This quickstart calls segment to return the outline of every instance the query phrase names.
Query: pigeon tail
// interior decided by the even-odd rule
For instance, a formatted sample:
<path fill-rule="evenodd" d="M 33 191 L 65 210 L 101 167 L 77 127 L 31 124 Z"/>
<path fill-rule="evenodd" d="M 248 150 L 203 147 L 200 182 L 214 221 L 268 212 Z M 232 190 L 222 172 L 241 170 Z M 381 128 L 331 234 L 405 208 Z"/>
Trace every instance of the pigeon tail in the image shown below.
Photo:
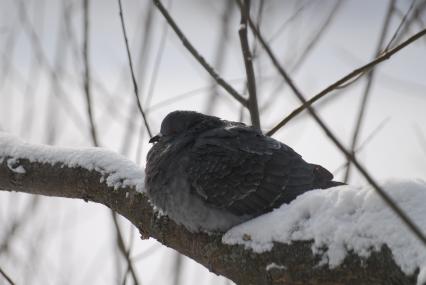
<path fill-rule="evenodd" d="M 321 189 L 325 189 L 337 186 L 346 185 L 345 183 L 331 180 L 333 179 L 333 175 L 328 170 L 323 167 L 319 165 L 314 164 L 310 164 L 314 167 L 314 171 L 315 179 L 313 185 L 317 188 Z"/>
<path fill-rule="evenodd" d="M 331 180 L 333 181 L 329 181 L 322 187 L 319 188 L 324 189 L 325 189 L 338 186 L 347 185 L 346 183 L 338 181 L 335 181 Z"/>

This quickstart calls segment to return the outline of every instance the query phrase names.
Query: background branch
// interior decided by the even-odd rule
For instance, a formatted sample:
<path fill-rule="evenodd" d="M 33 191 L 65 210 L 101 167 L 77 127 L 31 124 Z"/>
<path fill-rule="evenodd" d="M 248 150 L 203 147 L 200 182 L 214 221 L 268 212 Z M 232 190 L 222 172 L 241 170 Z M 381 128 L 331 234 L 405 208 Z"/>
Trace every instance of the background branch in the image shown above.
<path fill-rule="evenodd" d="M 202 55 L 197 51 L 184 34 L 162 4 L 160 0 L 153 0 L 155 5 L 157 6 L 159 10 L 165 18 L 183 44 L 194 57 L 209 74 L 214 78 L 216 82 L 226 90 L 230 95 L 244 106 L 248 106 L 247 100 L 241 95 L 229 84 L 217 73 L 211 65 L 209 65 Z"/>
<path fill-rule="evenodd" d="M 248 108 L 251 118 L 252 125 L 258 129 L 261 129 L 260 122 L 259 112 L 257 100 L 256 89 L 256 83 L 254 71 L 253 66 L 253 58 L 250 49 L 248 41 L 247 34 L 248 16 L 250 12 L 250 0 L 245 0 L 241 6 L 240 4 L 241 15 L 241 19 L 240 23 L 239 34 L 241 45 L 245 68 L 246 72 L 247 82 L 247 88 L 249 93 Z"/>
<path fill-rule="evenodd" d="M 84 18 L 83 16 L 84 24 L 83 26 L 84 30 L 83 50 L 84 66 L 84 88 L 87 108 L 87 112 L 89 120 L 91 138 L 95 146 L 98 146 L 98 142 L 94 120 L 93 115 L 93 111 L 91 94 L 90 90 L 91 83 L 90 76 L 89 49 L 89 9 L 90 5 L 89 0 L 84 0 L 83 10 Z"/>
<path fill-rule="evenodd" d="M 355 150 L 357 146 L 359 136 L 364 119 L 368 101 L 371 93 L 370 92 L 375 77 L 375 73 L 378 68 L 373 68 L 368 74 L 366 80 L 367 81 L 363 92 L 361 103 L 359 109 L 355 127 L 352 137 L 350 149 L 352 156 L 355 156 Z M 390 0 L 388 6 L 387 12 L 386 12 L 382 29 L 380 34 L 375 53 L 374 57 L 377 58 L 380 54 L 386 38 L 390 26 L 390 22 L 393 14 L 395 4 L 395 0 Z M 351 163 L 348 158 L 347 166 L 344 178 L 344 182 L 347 182 L 349 179 L 351 171 Z M 392 40 L 388 43 L 390 44 Z"/>
<path fill-rule="evenodd" d="M 406 40 L 394 48 L 383 53 L 378 57 L 374 60 L 352 71 L 323 90 L 308 100 L 299 107 L 293 111 L 268 132 L 265 134 L 270 136 L 272 135 L 291 120 L 314 103 L 326 95 L 335 90 L 339 89 L 342 85 L 355 78 L 360 79 L 356 76 L 365 75 L 373 68 L 378 64 L 388 59 L 395 54 L 401 50 L 422 37 L 426 34 L 426 29 L 423 29 Z"/>
<path fill-rule="evenodd" d="M 123 14 L 123 12 L 121 0 L 118 0 L 119 8 L 119 13 L 124 40 L 128 59 L 131 76 L 135 98 L 139 111 L 142 116 L 145 126 L 150 137 L 152 137 L 152 133 L 149 126 L 146 115 L 142 107 L 139 96 L 139 92 L 137 83 L 133 67 L 133 64 L 129 46 L 126 30 Z"/>
<path fill-rule="evenodd" d="M 0 266 L 0 273 L 3 277 L 10 285 L 14 285 L 15 284 L 12 280 L 4 271 Z"/>

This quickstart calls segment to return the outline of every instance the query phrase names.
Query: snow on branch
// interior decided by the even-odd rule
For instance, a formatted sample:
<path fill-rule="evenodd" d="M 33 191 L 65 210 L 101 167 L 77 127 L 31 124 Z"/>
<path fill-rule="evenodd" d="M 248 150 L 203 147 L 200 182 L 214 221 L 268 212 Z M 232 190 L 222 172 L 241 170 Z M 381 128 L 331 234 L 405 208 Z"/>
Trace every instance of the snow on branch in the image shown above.
<path fill-rule="evenodd" d="M 6 158 L 8 166 L 16 172 L 20 171 L 25 172 L 25 170 L 19 163 L 19 159 L 26 159 L 31 162 L 35 162 L 54 165 L 58 163 L 61 167 L 76 168 L 82 168 L 91 171 L 99 172 L 102 176 L 101 183 L 105 179 L 107 186 L 117 189 L 124 186 L 134 187 L 139 192 L 143 192 L 144 172 L 139 167 L 129 160 L 115 153 L 105 149 L 99 148 L 71 148 L 55 147 L 43 145 L 28 144 L 17 138 L 0 132 L 0 162 Z"/>
<path fill-rule="evenodd" d="M 191 233 L 167 218 L 156 213 L 143 192 L 144 171 L 132 162 L 110 151 L 97 148 L 73 149 L 27 144 L 16 138 L 0 133 L 0 190 L 82 199 L 103 204 L 125 217 L 138 228 L 144 238 L 152 237 L 200 263 L 211 271 L 224 276 L 240 284 L 423 284 L 426 280 L 426 251 L 420 242 L 413 237 L 370 187 L 355 188 L 349 185 L 326 190 L 315 190 L 304 194 L 291 203 L 265 215 L 234 228 L 224 235 L 217 234 Z M 426 183 L 421 181 L 386 183 L 384 188 L 422 229 L 426 231 Z"/>

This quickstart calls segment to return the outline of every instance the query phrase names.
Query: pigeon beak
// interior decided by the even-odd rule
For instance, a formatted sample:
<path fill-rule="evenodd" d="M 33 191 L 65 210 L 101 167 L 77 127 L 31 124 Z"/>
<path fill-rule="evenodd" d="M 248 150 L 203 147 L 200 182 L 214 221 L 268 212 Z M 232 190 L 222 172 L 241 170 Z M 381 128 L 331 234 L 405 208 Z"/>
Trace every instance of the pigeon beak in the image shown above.
<path fill-rule="evenodd" d="M 161 139 L 162 135 L 160 132 L 159 134 L 153 137 L 149 140 L 149 143 L 153 143 L 157 142 Z"/>

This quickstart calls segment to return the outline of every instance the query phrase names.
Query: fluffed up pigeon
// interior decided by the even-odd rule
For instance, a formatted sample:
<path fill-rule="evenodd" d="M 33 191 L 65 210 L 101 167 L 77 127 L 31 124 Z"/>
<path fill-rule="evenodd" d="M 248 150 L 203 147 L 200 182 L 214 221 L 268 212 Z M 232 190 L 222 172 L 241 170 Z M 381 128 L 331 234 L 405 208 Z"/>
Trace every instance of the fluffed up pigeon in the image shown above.
<path fill-rule="evenodd" d="M 168 114 L 161 123 L 161 133 L 150 140 L 154 144 L 148 153 L 146 169 L 145 185 L 149 198 L 153 204 L 164 212 L 177 223 L 184 225 L 189 231 L 224 232 L 235 225 L 260 215 L 291 201 L 300 195 L 312 189 L 327 188 L 343 184 L 332 180 L 334 175 L 321 166 L 305 162 L 292 148 L 272 138 L 265 136 L 257 129 L 238 122 L 233 122 L 191 111 L 175 111 Z"/>

